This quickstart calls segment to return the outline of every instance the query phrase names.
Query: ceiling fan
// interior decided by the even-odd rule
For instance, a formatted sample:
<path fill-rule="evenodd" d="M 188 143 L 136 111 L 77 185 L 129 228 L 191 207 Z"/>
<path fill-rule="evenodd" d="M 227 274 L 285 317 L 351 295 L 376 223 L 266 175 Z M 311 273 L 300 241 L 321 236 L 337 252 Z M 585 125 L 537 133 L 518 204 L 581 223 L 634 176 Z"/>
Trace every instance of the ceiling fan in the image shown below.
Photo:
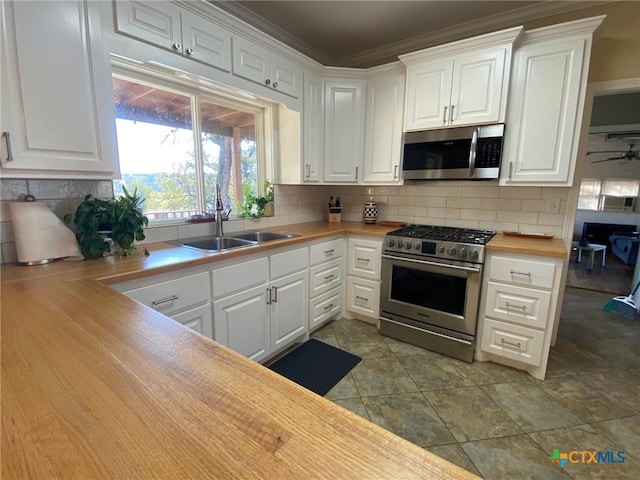
<path fill-rule="evenodd" d="M 598 154 L 616 153 L 619 154 L 618 156 L 610 157 L 606 159 L 593 161 L 590 163 L 598 163 L 610 161 L 615 160 L 625 160 L 629 161 L 633 159 L 640 160 L 640 150 L 633 150 L 634 144 L 629 144 L 626 151 L 615 150 L 605 151 L 599 151 L 587 152 L 587 155 Z"/>

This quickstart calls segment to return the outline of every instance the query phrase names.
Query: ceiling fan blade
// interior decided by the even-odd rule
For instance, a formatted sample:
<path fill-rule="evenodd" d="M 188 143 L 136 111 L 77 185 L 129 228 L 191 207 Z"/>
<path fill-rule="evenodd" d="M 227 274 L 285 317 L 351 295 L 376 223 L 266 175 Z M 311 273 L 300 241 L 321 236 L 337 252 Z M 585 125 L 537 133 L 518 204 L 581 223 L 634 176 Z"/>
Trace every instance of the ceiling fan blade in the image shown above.
<path fill-rule="evenodd" d="M 616 160 L 625 160 L 625 157 L 623 156 L 619 157 L 613 157 L 601 160 L 592 161 L 589 163 L 599 163 L 611 161 Z"/>
<path fill-rule="evenodd" d="M 610 154 L 614 153 L 623 154 L 627 152 L 627 150 L 612 150 L 608 151 L 595 151 L 587 152 L 587 155 L 602 154 Z"/>

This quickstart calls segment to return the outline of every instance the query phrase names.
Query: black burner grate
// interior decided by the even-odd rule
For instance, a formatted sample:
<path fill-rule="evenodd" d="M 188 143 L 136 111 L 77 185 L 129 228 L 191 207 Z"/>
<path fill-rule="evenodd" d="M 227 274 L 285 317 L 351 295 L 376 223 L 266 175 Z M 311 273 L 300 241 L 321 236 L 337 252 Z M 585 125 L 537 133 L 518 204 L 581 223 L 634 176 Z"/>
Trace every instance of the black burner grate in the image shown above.
<path fill-rule="evenodd" d="M 421 225 L 412 224 L 388 233 L 388 235 L 393 236 L 407 237 L 428 240 L 437 240 L 482 245 L 486 244 L 496 233 L 494 230 L 483 230 L 441 226 Z"/>

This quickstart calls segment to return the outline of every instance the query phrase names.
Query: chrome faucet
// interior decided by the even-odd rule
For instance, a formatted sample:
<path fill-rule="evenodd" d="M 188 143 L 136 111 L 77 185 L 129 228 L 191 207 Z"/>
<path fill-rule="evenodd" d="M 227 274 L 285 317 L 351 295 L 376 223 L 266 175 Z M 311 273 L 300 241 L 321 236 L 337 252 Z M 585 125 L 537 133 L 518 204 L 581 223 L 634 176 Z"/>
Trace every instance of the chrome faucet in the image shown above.
<path fill-rule="evenodd" d="M 224 235 L 223 228 L 223 221 L 227 221 L 229 217 L 229 213 L 225 213 L 224 211 L 219 184 L 216 184 L 216 212 L 215 216 L 216 234 L 215 232 L 216 237 L 221 237 Z"/>

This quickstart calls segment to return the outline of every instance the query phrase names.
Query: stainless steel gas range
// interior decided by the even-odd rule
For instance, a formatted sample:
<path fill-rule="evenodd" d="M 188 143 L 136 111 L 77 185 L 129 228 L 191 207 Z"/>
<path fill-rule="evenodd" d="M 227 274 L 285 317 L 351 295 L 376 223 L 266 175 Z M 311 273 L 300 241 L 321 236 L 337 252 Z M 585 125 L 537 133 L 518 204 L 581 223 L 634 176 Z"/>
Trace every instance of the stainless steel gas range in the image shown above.
<path fill-rule="evenodd" d="M 408 225 L 386 235 L 383 248 L 380 314 L 380 333 L 412 344 L 469 362 L 473 361 L 482 272 L 485 254 L 485 244 L 495 235 L 495 231 L 424 225 Z"/>

